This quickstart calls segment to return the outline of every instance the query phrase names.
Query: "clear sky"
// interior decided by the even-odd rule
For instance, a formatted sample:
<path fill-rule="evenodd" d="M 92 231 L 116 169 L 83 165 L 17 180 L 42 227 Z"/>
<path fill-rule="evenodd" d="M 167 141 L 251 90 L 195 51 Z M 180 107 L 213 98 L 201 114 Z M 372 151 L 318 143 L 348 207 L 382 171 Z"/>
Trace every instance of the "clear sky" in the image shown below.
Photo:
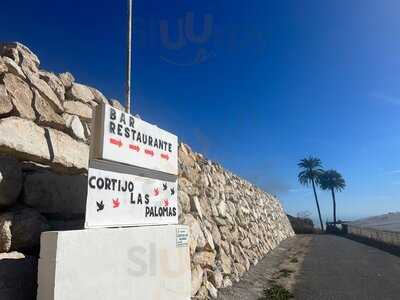
<path fill-rule="evenodd" d="M 399 210 L 400 168 L 400 117 L 400 4 L 399 0 L 305 1 L 238 1 L 230 0 L 176 1 L 135 0 L 135 20 L 133 82 L 133 110 L 147 120 L 175 133 L 184 141 L 213 160 L 221 162 L 225 167 L 279 196 L 288 212 L 294 214 L 308 210 L 315 218 L 315 207 L 312 193 L 297 183 L 297 161 L 310 154 L 320 157 L 326 168 L 335 168 L 343 174 L 349 187 L 338 196 L 338 217 L 344 219 L 361 217 Z M 23 42 L 40 56 L 43 68 L 56 72 L 71 71 L 79 82 L 97 87 L 109 97 L 123 99 L 125 28 L 125 1 L 74 0 L 64 1 L 36 0 L 2 0 L 0 4 L 0 40 Z M 319 192 L 324 218 L 331 215 L 331 202 L 329 193 Z"/>

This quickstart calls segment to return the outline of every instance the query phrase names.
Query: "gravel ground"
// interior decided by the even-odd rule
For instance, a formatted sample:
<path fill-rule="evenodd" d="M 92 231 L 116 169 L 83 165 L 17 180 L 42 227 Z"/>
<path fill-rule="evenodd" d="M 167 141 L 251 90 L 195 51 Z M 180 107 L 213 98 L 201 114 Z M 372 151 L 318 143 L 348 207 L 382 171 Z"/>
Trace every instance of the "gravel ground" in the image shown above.
<path fill-rule="evenodd" d="M 221 290 L 218 299 L 221 300 L 257 300 L 262 295 L 263 289 L 270 286 L 274 282 L 279 284 L 290 290 L 291 290 L 295 283 L 296 274 L 299 272 L 305 255 L 312 237 L 307 235 L 301 236 L 302 235 L 283 241 L 277 248 L 272 251 L 261 261 L 255 266 L 251 268 L 249 272 L 244 275 L 240 282 L 234 283 L 233 287 Z M 287 271 L 290 273 L 283 275 L 282 271 Z"/>

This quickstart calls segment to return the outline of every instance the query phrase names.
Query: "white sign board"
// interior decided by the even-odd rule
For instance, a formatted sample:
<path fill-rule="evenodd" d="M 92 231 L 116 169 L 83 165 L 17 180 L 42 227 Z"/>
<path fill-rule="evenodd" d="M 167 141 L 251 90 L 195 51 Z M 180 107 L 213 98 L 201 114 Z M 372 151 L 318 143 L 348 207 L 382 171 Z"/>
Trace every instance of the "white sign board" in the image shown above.
<path fill-rule="evenodd" d="M 95 123 L 92 143 L 91 144 L 91 157 L 97 159 L 104 159 L 139 167 L 162 172 L 174 175 L 178 175 L 178 141 L 177 136 L 170 133 L 131 115 L 108 105 L 98 105 L 95 114 Z"/>
<path fill-rule="evenodd" d="M 106 170 L 89 168 L 88 179 L 88 193 L 87 198 L 85 228 L 104 227 L 116 227 L 146 225 L 178 224 L 177 185 L 177 180 L 173 181 L 166 181 Z"/>

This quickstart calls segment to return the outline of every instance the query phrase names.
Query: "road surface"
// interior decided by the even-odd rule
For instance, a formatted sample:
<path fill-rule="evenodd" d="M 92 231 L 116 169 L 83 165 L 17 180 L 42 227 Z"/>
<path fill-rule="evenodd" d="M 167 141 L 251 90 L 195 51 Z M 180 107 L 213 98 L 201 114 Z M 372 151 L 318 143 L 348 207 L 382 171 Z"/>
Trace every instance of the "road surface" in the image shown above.
<path fill-rule="evenodd" d="M 295 298 L 301 300 L 373 300 L 395 300 L 400 299 L 400 258 L 383 251 L 345 238 L 329 235 L 314 235 L 311 241 L 310 247 L 298 274 L 294 290 Z"/>
<path fill-rule="evenodd" d="M 272 283 L 276 283 L 291 291 L 297 300 L 400 300 L 400 258 L 389 253 L 354 241 L 346 238 L 330 235 L 299 235 L 284 242 L 269 254 L 256 266 L 246 273 L 240 282 L 234 284 L 232 288 L 220 290 L 218 300 L 256 300 L 260 299 L 263 289 L 270 287 Z M 290 274 L 282 277 L 282 270 L 290 270 Z"/>

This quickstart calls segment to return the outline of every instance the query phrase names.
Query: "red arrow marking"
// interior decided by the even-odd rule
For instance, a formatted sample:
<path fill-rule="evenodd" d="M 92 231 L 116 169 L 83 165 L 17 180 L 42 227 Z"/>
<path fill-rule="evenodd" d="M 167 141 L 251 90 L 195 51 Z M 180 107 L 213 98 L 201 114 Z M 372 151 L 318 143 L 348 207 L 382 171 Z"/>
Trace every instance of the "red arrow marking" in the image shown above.
<path fill-rule="evenodd" d="M 158 196 L 160 192 L 158 188 L 155 188 L 154 191 L 154 196 Z"/>
<path fill-rule="evenodd" d="M 129 147 L 130 149 L 135 151 L 138 152 L 140 151 L 140 147 L 137 145 L 130 144 Z"/>
<path fill-rule="evenodd" d="M 120 202 L 118 198 L 116 199 L 111 200 L 113 201 L 113 208 L 118 208 L 120 206 Z"/>
<path fill-rule="evenodd" d="M 145 154 L 152 156 L 154 156 L 154 151 L 152 150 L 145 149 Z"/>
<path fill-rule="evenodd" d="M 122 147 L 123 144 L 121 140 L 117 140 L 117 139 L 110 138 L 110 143 L 119 146 L 117 147 Z"/>
<path fill-rule="evenodd" d="M 169 160 L 169 155 L 167 154 L 161 154 L 161 158 L 167 160 Z"/>

